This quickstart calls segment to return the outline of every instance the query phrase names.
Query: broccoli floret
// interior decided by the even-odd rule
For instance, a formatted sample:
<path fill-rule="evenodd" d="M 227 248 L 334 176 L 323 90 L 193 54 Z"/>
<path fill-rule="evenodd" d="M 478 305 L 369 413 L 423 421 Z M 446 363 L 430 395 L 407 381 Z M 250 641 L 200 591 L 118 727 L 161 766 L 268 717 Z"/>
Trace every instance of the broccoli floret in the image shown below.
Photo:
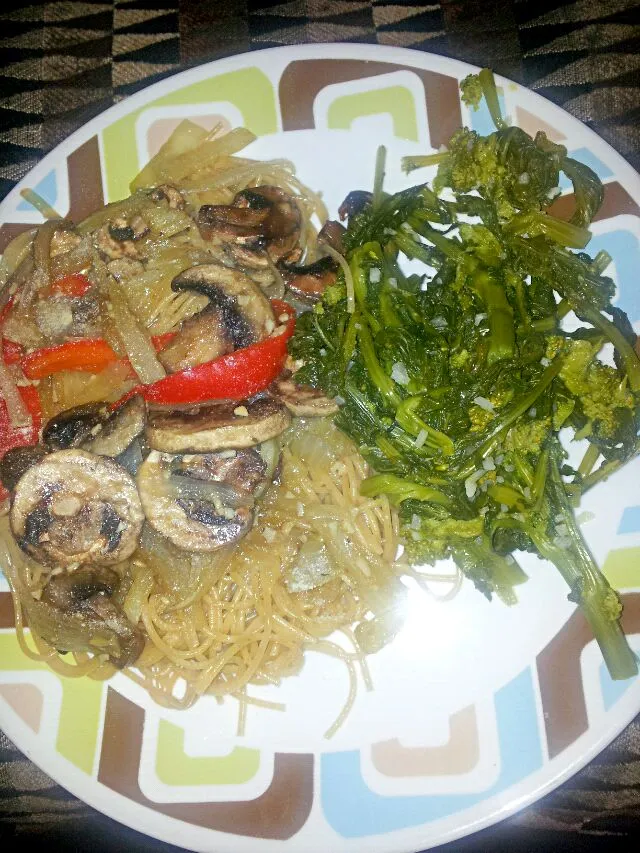
<path fill-rule="evenodd" d="M 484 264 L 491 267 L 501 266 L 504 262 L 505 252 L 498 239 L 493 232 L 483 225 L 463 223 L 459 226 L 460 236 L 467 252 L 472 252 Z"/>
<path fill-rule="evenodd" d="M 499 216 L 504 219 L 510 219 L 516 211 L 507 199 L 504 181 L 507 171 L 500 161 L 496 134 L 483 138 L 469 128 L 463 128 L 454 134 L 449 143 L 448 154 L 439 165 L 438 173 L 433 183 L 435 192 L 441 192 L 446 186 L 458 193 L 465 193 L 475 190 L 483 190 L 491 199 L 495 205 Z"/>
<path fill-rule="evenodd" d="M 470 74 L 460 82 L 461 98 L 464 103 L 476 110 L 478 109 L 483 96 L 483 89 L 478 75 Z"/>
<path fill-rule="evenodd" d="M 473 405 L 469 410 L 468 415 L 471 422 L 471 432 L 481 432 L 486 429 L 495 416 L 494 412 L 477 405 Z"/>
<path fill-rule="evenodd" d="M 594 346 L 587 340 L 571 341 L 566 359 L 560 373 L 560 377 L 568 391 L 578 399 L 585 417 L 590 421 L 597 422 L 599 433 L 603 436 L 612 437 L 618 429 L 620 409 L 634 410 L 634 398 L 626 386 L 626 381 L 621 381 L 620 374 L 613 368 L 597 360 Z"/>
<path fill-rule="evenodd" d="M 511 452 L 535 455 L 539 454 L 551 431 L 551 420 L 548 416 L 543 418 L 530 418 L 526 420 L 521 420 L 512 426 L 507 435 L 504 444 L 505 449 Z"/>

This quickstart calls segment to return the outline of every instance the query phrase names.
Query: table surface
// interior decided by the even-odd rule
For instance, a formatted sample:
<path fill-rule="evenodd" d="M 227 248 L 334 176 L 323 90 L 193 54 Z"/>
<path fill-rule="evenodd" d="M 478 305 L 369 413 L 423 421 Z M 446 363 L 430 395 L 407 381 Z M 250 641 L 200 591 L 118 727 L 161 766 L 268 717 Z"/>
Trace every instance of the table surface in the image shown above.
<path fill-rule="evenodd" d="M 19 3 L 3 0 L 0 17 L 3 36 L 0 45 L 0 198 L 49 150 L 87 120 L 141 88 L 186 67 L 244 51 L 289 44 L 340 41 L 376 43 L 424 50 L 491 67 L 497 72 L 529 86 L 575 115 L 620 151 L 636 168 L 640 168 L 640 3 L 629 0 L 453 0 L 424 4 L 414 0 L 101 0 Z M 640 715 L 596 760 L 554 792 L 515 817 L 470 838 L 439 848 L 448 853 L 495 853 L 535 850 L 539 853 L 623 851 L 640 831 Z M 167 853 L 178 849 L 149 839 L 110 820 L 71 796 L 32 764 L 0 732 L 0 841 L 45 840 L 48 850 L 112 853 L 123 849 Z"/>

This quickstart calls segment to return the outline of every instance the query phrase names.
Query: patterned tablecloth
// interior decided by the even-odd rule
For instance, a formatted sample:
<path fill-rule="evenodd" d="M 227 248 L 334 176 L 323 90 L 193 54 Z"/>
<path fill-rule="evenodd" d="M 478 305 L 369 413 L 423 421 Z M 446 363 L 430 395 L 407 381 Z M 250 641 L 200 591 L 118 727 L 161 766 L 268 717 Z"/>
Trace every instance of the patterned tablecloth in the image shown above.
<path fill-rule="evenodd" d="M 636 168 L 640 168 L 640 4 L 631 0 L 452 0 L 423 4 L 416 0 L 85 0 L 22 3 L 5 0 L 0 7 L 0 196 L 6 193 L 47 151 L 91 117 L 142 87 L 183 68 L 234 53 L 287 44 L 346 41 L 406 47 L 448 55 L 493 69 L 530 87 L 567 109 L 617 148 Z M 505 823 L 441 850 L 497 853 L 504 851 L 628 851 L 640 832 L 640 716 L 593 763 L 545 799 Z M 72 797 L 33 765 L 0 732 L 0 843 L 42 841 L 48 850 L 109 852 L 125 849 L 168 853 L 174 849 L 120 826 Z"/>

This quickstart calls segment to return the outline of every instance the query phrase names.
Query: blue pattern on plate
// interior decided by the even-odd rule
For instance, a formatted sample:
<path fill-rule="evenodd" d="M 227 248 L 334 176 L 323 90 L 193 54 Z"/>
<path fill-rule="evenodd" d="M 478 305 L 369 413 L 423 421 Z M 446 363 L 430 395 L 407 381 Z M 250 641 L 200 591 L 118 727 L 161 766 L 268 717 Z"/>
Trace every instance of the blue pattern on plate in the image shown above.
<path fill-rule="evenodd" d="M 52 170 L 33 188 L 39 195 L 53 207 L 55 207 L 57 202 L 58 193 L 56 175 L 56 171 Z M 21 212 L 35 212 L 32 205 L 23 199 L 17 206 L 17 210 Z"/>
<path fill-rule="evenodd" d="M 600 685 L 603 701 L 605 711 L 609 711 L 622 697 L 627 691 L 636 681 L 638 676 L 624 680 L 613 680 L 608 671 L 606 664 L 602 662 L 599 668 L 599 675 Z M 640 652 L 640 643 L 638 640 L 629 642 L 637 657 Z"/>
<path fill-rule="evenodd" d="M 362 776 L 359 750 L 329 753 L 322 756 L 321 773 L 321 795 L 325 816 L 334 830 L 344 837 L 355 838 L 389 832 L 443 818 L 471 807 L 511 787 L 542 767 L 542 753 L 531 669 L 527 668 L 508 684 L 496 692 L 494 699 L 498 734 L 500 772 L 497 781 L 484 791 L 477 793 L 411 796 L 382 796 L 370 790 Z"/>
<path fill-rule="evenodd" d="M 626 534 L 640 532 L 640 506 L 625 506 L 617 531 L 618 534 Z"/>
<path fill-rule="evenodd" d="M 587 148 L 583 147 L 568 152 L 571 157 L 590 167 L 596 174 L 603 181 L 613 176 L 613 171 L 592 152 Z M 571 181 L 561 172 L 559 185 L 563 191 L 572 188 Z"/>
<path fill-rule="evenodd" d="M 627 313 L 632 323 L 640 321 L 640 289 L 637 285 L 637 277 L 640 266 L 640 241 L 636 235 L 629 230 L 621 229 L 594 236 L 587 246 L 587 251 L 592 257 L 602 250 L 607 251 L 615 260 L 615 266 L 618 282 L 618 299 L 614 300 L 616 305 Z"/>
<path fill-rule="evenodd" d="M 496 129 L 485 101 L 483 98 L 477 111 L 470 107 L 470 121 L 471 129 L 482 135 L 486 135 L 495 132 Z M 499 91 L 499 103 L 501 112 L 504 117 L 506 112 L 505 103 L 505 99 L 500 89 Z"/>

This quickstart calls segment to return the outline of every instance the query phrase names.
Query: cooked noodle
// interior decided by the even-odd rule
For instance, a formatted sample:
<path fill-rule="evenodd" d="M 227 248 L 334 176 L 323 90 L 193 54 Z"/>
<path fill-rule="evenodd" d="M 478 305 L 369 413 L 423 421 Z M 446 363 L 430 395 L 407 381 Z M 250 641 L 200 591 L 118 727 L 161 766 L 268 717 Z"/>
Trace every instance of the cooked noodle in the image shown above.
<path fill-rule="evenodd" d="M 145 636 L 144 652 L 124 673 L 166 708 L 189 708 L 201 695 L 236 698 L 239 706 L 238 731 L 243 734 L 250 705 L 281 710 L 283 706 L 251 695 L 252 686 L 276 685 L 301 670 L 308 649 L 330 655 L 347 667 L 349 694 L 327 737 L 339 728 L 355 701 L 359 670 L 366 689 L 373 687 L 365 656 L 383 646 L 400 628 L 406 591 L 399 574 L 409 574 L 426 587 L 431 579 L 397 563 L 399 516 L 386 497 L 363 498 L 359 489 L 369 470 L 354 445 L 326 418 L 296 421 L 282 440 L 283 454 L 279 484 L 271 486 L 258 507 L 254 526 L 241 541 L 206 555 L 179 550 L 146 525 L 134 555 L 114 567 L 121 578 L 114 601 Z M 135 329 L 138 355 L 144 350 L 162 374 L 147 336 L 171 332 L 206 306 L 209 298 L 195 292 L 174 292 L 171 281 L 185 270 L 197 264 L 234 263 L 225 246 L 204 240 L 191 217 L 202 204 L 229 205 L 240 190 L 273 184 L 293 196 L 302 216 L 298 246 L 304 263 L 316 259 L 318 228 L 328 217 L 322 198 L 301 184 L 289 160 L 256 161 L 234 155 L 254 137 L 243 129 L 225 137 L 184 122 L 132 183 L 132 196 L 96 211 L 75 229 L 84 240 L 66 269 L 56 268 L 55 276 L 88 267 L 104 301 L 113 300 L 114 284 L 105 260 L 90 244 L 87 237 L 118 217 L 141 216 L 150 228 L 142 240 L 145 262 L 121 287 L 120 311 Z M 106 647 L 71 615 L 60 615 L 56 625 L 40 598 L 50 577 L 68 569 L 43 567 L 22 552 L 14 540 L 6 516 L 0 519 L 0 561 L 12 585 L 18 641 L 25 654 L 67 677 L 109 678 L 115 672 Z M 43 380 L 38 390 L 44 417 L 93 400 L 116 400 L 133 386 L 127 367 L 116 363 L 96 375 L 68 370 Z M 17 282 L 33 239 L 35 259 L 44 252 L 48 264 L 53 221 L 9 246 L 0 267 L 0 282 L 15 274 Z M 246 272 L 271 296 L 282 296 L 286 285 L 275 263 Z M 129 352 L 122 342 L 122 323 L 102 304 L 103 337 L 121 356 Z M 158 205 L 145 187 L 168 183 L 178 187 L 187 206 Z M 346 260 L 328 245 L 320 247 L 340 264 L 353 308 L 353 279 Z M 60 648 L 105 648 L 105 654 L 57 651 L 38 636 L 38 630 Z M 27 197 L 42 211 L 43 203 L 32 194 Z M 445 598 L 457 593 L 459 576 Z M 73 632 L 81 630 L 81 642 L 72 643 Z M 28 635 L 24 629 L 26 619 L 35 629 Z"/>
<path fill-rule="evenodd" d="M 248 694 L 249 685 L 279 684 L 282 678 L 299 673 L 308 649 L 330 654 L 346 665 L 350 685 L 345 705 L 326 735 L 331 736 L 343 722 L 355 700 L 357 685 L 356 663 L 361 666 L 365 685 L 372 687 L 363 653 L 350 626 L 362 623 L 366 616 L 383 617 L 389 609 L 402 604 L 402 590 L 394 560 L 397 548 L 397 516 L 386 497 L 372 499 L 359 496 L 360 485 L 368 469 L 354 446 L 326 419 L 293 425 L 284 450 L 281 481 L 266 494 L 254 528 L 236 546 L 199 559 L 200 578 L 192 589 L 172 591 L 146 539 L 128 563 L 133 579 L 151 569 L 153 580 L 139 614 L 147 639 L 146 648 L 134 667 L 124 673 L 147 690 L 158 703 L 171 708 L 188 708 L 202 695 L 239 699 L 239 730 L 244 728 L 248 704 L 280 708 Z M 106 660 L 77 653 L 62 657 L 34 635 L 35 652 L 23 636 L 21 606 L 16 594 L 16 622 L 20 645 L 30 657 L 44 661 L 62 675 L 105 678 L 115 670 Z M 313 589 L 292 592 L 287 580 L 293 576 L 298 550 L 312 535 L 331 556 L 335 571 L 332 577 Z M 14 588 L 37 598 L 51 572 L 25 557 L 5 530 L 2 535 L 5 551 L 2 556 Z M 343 628 L 347 647 L 326 638 Z"/>

